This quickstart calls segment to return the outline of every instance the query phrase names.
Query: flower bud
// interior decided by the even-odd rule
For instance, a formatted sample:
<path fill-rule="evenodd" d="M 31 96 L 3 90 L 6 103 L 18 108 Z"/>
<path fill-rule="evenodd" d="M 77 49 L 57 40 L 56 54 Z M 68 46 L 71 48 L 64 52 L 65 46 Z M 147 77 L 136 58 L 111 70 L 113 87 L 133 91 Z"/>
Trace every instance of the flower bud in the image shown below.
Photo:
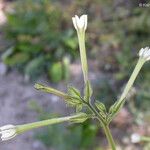
<path fill-rule="evenodd" d="M 148 47 L 144 48 L 140 48 L 142 49 L 139 51 L 139 56 L 147 61 L 150 60 L 150 48 Z"/>
<path fill-rule="evenodd" d="M 13 125 L 6 125 L 1 127 L 0 128 L 0 133 L 2 136 L 1 137 L 2 141 L 5 141 L 10 139 L 16 136 L 17 135 L 17 131 L 15 126 Z"/>
<path fill-rule="evenodd" d="M 85 31 L 87 27 L 87 15 L 83 15 L 80 17 L 79 18 L 76 14 L 75 17 L 72 17 L 73 24 L 76 30 L 79 31 Z"/>

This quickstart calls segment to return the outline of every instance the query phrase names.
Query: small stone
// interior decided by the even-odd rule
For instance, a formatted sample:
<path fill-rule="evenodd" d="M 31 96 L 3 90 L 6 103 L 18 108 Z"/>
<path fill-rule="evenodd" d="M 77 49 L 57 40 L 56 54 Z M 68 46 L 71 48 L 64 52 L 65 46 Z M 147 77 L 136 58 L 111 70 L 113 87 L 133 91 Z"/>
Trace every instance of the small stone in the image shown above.
<path fill-rule="evenodd" d="M 45 147 L 42 142 L 41 142 L 37 140 L 35 141 L 34 141 L 32 146 L 34 150 L 42 150 L 40 149 L 44 150 L 45 148 Z"/>
<path fill-rule="evenodd" d="M 126 137 L 123 137 L 122 141 L 125 145 L 126 144 L 130 143 L 130 139 L 129 138 L 125 136 Z"/>
<path fill-rule="evenodd" d="M 1 61 L 0 66 L 0 75 L 3 76 L 6 74 L 7 70 L 7 66 L 3 63 Z"/>
<path fill-rule="evenodd" d="M 55 103 L 60 100 L 59 99 L 57 96 L 53 95 L 51 96 L 51 100 L 54 104 Z"/>

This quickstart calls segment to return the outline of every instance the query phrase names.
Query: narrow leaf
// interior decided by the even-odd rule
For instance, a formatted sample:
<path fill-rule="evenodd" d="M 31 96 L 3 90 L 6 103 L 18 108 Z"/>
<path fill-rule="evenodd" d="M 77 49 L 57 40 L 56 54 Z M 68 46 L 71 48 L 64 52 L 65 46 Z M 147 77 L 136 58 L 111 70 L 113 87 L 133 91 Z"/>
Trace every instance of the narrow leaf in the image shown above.
<path fill-rule="evenodd" d="M 80 112 L 82 109 L 82 104 L 80 104 L 76 106 L 76 112 Z"/>
<path fill-rule="evenodd" d="M 78 113 L 78 116 L 70 119 L 71 122 L 74 123 L 82 123 L 88 119 L 89 118 L 91 117 L 89 116 L 85 113 Z"/>
<path fill-rule="evenodd" d="M 96 101 L 95 104 L 97 108 L 100 112 L 106 112 L 106 107 L 105 106 L 102 102 Z"/>
<path fill-rule="evenodd" d="M 68 88 L 68 93 L 70 96 L 80 98 L 80 91 L 77 89 L 71 86 Z"/>
<path fill-rule="evenodd" d="M 109 112 L 109 122 L 114 118 L 119 111 L 123 105 L 125 101 L 123 100 L 121 101 L 117 101 L 110 107 Z"/>

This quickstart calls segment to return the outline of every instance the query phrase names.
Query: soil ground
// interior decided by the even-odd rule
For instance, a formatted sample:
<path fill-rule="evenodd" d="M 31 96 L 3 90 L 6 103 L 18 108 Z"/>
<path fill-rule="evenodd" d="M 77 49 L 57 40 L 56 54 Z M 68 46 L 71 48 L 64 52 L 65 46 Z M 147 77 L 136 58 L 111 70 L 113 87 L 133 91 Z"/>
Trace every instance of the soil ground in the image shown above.
<path fill-rule="evenodd" d="M 30 122 L 37 121 L 37 113 L 31 109 L 30 109 L 29 105 L 29 101 L 34 100 L 46 109 L 48 105 L 54 112 L 62 113 L 62 110 L 63 112 L 65 106 L 63 102 L 58 100 L 58 98 L 54 96 L 37 91 L 34 88 L 34 83 L 23 83 L 23 77 L 16 72 L 12 72 L 7 75 L 3 76 L 0 76 L 0 85 L 1 83 L 0 90 L 0 126 L 2 126 L 6 124 L 14 124 L 14 125 L 18 124 L 22 124 Z M 46 149 L 41 142 L 33 139 L 33 132 L 37 132 L 35 131 L 30 131 L 11 140 L 6 142 L 0 142 L 0 150 L 42 150 L 46 150 Z"/>

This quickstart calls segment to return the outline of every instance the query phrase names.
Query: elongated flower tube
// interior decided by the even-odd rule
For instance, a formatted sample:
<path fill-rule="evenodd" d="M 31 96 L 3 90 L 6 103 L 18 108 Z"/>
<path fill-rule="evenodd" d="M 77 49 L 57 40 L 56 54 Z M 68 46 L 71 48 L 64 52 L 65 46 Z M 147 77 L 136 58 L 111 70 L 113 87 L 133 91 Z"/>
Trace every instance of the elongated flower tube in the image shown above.
<path fill-rule="evenodd" d="M 119 112 L 119 111 L 123 105 L 125 101 L 125 99 L 129 91 L 133 85 L 134 82 L 142 67 L 146 61 L 150 60 L 150 50 L 147 46 L 146 48 L 141 48 L 141 50 L 139 52 L 139 59 L 131 76 L 130 77 L 129 81 L 127 83 L 121 96 L 119 100 L 118 101 L 117 106 L 116 104 L 117 112 Z"/>
<path fill-rule="evenodd" d="M 7 125 L 0 127 L 0 134 L 2 135 L 1 137 L 2 141 L 8 140 L 13 138 L 17 135 L 33 129 L 50 125 L 64 122 L 69 121 L 71 121 L 77 123 L 82 122 L 91 117 L 93 116 L 88 116 L 87 114 L 83 113 L 78 113 L 78 114 L 70 116 L 57 118 L 50 119 L 36 122 L 20 125 L 15 125 L 17 126 L 11 125 Z"/>
<path fill-rule="evenodd" d="M 142 48 L 139 52 L 139 56 L 147 61 L 150 60 L 150 48 L 148 47 L 144 48 Z"/>
<path fill-rule="evenodd" d="M 11 139 L 17 135 L 17 130 L 15 126 L 13 125 L 7 125 L 0 127 L 0 133 L 2 136 L 1 137 L 2 141 L 5 141 Z"/>
<path fill-rule="evenodd" d="M 149 47 L 145 47 L 147 48 L 142 48 L 139 52 L 139 59 L 135 68 L 126 86 L 124 90 L 123 94 L 122 94 L 120 99 L 123 100 L 127 95 L 135 80 L 138 74 L 145 62 L 146 61 L 150 60 L 150 51 Z"/>
<path fill-rule="evenodd" d="M 78 38 L 80 51 L 80 55 L 82 68 L 84 79 L 85 84 L 87 83 L 88 79 L 88 70 L 87 59 L 86 55 L 85 40 L 85 31 L 87 27 L 87 15 L 83 15 L 79 18 L 76 14 L 75 17 L 72 17 L 73 24 L 74 26 L 77 31 Z"/>

